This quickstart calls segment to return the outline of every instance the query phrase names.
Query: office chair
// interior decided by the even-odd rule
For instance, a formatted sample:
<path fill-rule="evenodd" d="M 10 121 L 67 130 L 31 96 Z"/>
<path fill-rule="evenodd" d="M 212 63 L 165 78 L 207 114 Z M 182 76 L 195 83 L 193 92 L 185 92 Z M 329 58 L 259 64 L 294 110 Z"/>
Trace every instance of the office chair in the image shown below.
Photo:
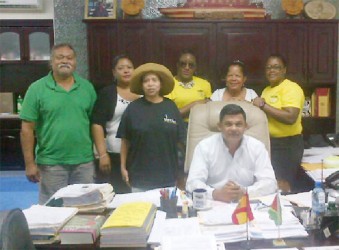
<path fill-rule="evenodd" d="M 242 107 L 246 114 L 246 120 L 248 125 L 248 129 L 246 130 L 245 134 L 252 136 L 259 140 L 263 142 L 265 146 L 270 154 L 270 143 L 267 118 L 264 112 L 257 107 L 248 102 L 244 101 L 233 101 L 231 102 L 210 102 L 203 104 L 196 105 L 191 109 L 190 113 L 188 129 L 187 136 L 186 155 L 185 162 L 185 172 L 187 173 L 189 170 L 195 147 L 201 140 L 214 134 L 219 132 L 217 125 L 219 121 L 219 115 L 221 110 L 225 105 L 233 103 L 238 105 Z"/>
<path fill-rule="evenodd" d="M 26 218 L 22 211 L 19 209 L 14 209 L 12 210 L 0 211 L 0 248 L 3 250 L 35 250 L 30 234 Z"/>

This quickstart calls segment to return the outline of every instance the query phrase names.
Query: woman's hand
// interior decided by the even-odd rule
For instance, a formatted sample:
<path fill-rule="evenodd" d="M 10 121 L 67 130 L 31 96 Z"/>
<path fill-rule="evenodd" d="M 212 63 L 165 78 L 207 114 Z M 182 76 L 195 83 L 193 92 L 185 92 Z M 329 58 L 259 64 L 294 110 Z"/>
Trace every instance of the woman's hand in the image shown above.
<path fill-rule="evenodd" d="M 125 167 L 121 166 L 121 173 L 123 181 L 130 187 L 129 179 L 129 175 L 127 169 Z"/>
<path fill-rule="evenodd" d="M 109 173 L 111 170 L 111 164 L 109 155 L 106 153 L 100 157 L 99 158 L 99 168 L 102 173 Z"/>

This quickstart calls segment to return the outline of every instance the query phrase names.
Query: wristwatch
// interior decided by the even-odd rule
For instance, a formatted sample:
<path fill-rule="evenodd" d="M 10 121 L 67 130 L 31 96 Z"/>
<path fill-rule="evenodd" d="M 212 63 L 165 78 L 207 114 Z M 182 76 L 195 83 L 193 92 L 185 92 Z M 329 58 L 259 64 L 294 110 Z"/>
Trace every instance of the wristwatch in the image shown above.
<path fill-rule="evenodd" d="M 266 103 L 267 102 L 263 101 L 259 104 L 259 108 L 262 110 L 266 104 Z"/>

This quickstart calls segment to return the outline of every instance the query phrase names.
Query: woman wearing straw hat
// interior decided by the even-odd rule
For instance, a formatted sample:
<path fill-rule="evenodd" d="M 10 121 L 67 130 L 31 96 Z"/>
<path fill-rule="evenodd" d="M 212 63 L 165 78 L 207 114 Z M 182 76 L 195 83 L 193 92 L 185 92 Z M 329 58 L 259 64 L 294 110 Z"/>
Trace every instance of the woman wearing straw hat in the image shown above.
<path fill-rule="evenodd" d="M 143 95 L 143 97 L 132 102 L 127 108 L 123 116 L 118 130 L 117 137 L 122 138 L 121 151 L 121 171 L 123 180 L 132 186 L 132 192 L 143 191 L 156 188 L 171 186 L 175 185 L 178 175 L 184 171 L 179 169 L 177 155 L 178 143 L 184 143 L 186 138 L 186 133 L 185 126 L 179 111 L 174 102 L 164 97 L 172 91 L 174 84 L 173 76 L 169 70 L 163 65 L 152 63 L 148 63 L 138 67 L 133 74 L 130 85 L 131 92 L 136 94 Z"/>

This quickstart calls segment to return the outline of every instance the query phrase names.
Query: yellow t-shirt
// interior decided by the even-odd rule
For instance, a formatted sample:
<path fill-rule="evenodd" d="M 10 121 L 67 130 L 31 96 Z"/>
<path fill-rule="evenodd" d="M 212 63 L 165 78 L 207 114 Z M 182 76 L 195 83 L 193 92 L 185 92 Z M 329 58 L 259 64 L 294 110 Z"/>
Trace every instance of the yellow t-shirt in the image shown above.
<path fill-rule="evenodd" d="M 165 97 L 167 97 L 175 102 L 176 106 L 180 109 L 193 102 L 199 100 L 203 100 L 210 97 L 212 93 L 211 88 L 211 86 L 209 82 L 201 78 L 193 76 L 193 78 L 194 84 L 192 88 L 185 88 L 179 85 L 179 83 L 175 78 L 175 83 L 173 91 L 168 95 Z M 188 119 L 188 118 L 184 119 L 187 123 Z"/>
<path fill-rule="evenodd" d="M 277 86 L 273 87 L 267 86 L 263 91 L 261 97 L 265 99 L 266 103 L 278 109 L 282 109 L 284 107 L 292 107 L 299 108 L 300 110 L 298 117 L 295 123 L 291 125 L 285 124 L 280 122 L 273 118 L 268 115 L 268 123 L 270 135 L 272 137 L 284 137 L 296 135 L 301 134 L 302 131 L 301 116 L 305 98 L 303 91 L 298 84 L 287 79 L 286 79 Z"/>

